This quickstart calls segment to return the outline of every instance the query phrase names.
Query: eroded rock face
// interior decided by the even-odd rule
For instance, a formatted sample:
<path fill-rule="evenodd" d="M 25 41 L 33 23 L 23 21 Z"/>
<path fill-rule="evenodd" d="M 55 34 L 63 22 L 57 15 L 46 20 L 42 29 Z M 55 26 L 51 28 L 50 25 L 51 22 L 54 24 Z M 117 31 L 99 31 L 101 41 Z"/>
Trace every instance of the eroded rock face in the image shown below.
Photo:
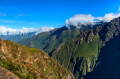
<path fill-rule="evenodd" d="M 11 72 L 6 69 L 5 69 L 1 67 L 0 68 L 0 79 L 20 79 Z"/>

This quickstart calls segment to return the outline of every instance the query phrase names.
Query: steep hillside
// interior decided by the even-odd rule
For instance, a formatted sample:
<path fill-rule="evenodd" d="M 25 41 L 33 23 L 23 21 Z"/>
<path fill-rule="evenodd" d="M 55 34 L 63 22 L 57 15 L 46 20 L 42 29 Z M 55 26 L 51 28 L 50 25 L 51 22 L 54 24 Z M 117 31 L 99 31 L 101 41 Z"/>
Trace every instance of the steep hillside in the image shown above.
<path fill-rule="evenodd" d="M 106 42 L 106 46 L 102 47 L 101 50 L 100 55 L 98 57 L 98 61 L 100 64 L 96 67 L 95 67 L 94 71 L 87 73 L 87 76 L 86 74 L 85 79 L 120 79 L 120 74 L 119 76 L 120 72 L 119 73 L 120 69 L 120 32 L 118 36 L 113 38 L 108 41 L 110 42 Z"/>
<path fill-rule="evenodd" d="M 87 79 L 120 79 L 120 74 L 119 76 L 120 72 L 119 73 L 120 69 L 120 62 L 119 64 L 120 60 L 120 18 L 116 18 L 118 19 L 115 19 L 109 23 L 110 24 L 101 31 L 104 31 L 106 35 L 104 35 L 108 37 L 107 39 L 105 38 L 107 41 L 105 44 L 105 46 L 101 48 L 101 51 L 99 56 L 98 57 L 98 62 L 100 62 L 100 65 L 99 65 L 94 69 L 95 70 L 89 73 L 87 73 L 88 75 L 84 77 Z M 105 28 L 107 29 L 105 32 Z"/>
<path fill-rule="evenodd" d="M 71 26 L 71 29 L 69 29 L 65 27 L 60 28 L 52 30 L 53 31 L 48 32 L 44 32 L 32 37 L 33 38 L 28 39 L 18 42 L 18 43 L 22 45 L 26 45 L 30 47 L 41 49 L 47 52 L 47 53 L 51 53 L 53 51 L 61 44 L 70 40 L 80 34 L 80 32 L 81 32 L 90 28 L 92 27 L 88 26 L 84 27 L 84 26 L 80 29 L 78 29 L 73 26 Z"/>
<path fill-rule="evenodd" d="M 66 43 L 61 47 L 61 46 L 53 52 L 52 57 L 55 59 L 62 65 L 66 68 L 70 70 L 74 75 L 76 78 L 77 79 L 84 77 L 82 76 L 87 74 L 86 73 L 86 72 L 90 72 L 93 71 L 96 64 L 96 60 L 99 58 L 97 58 L 100 51 L 100 49 L 104 44 L 100 39 L 99 41 L 99 36 L 98 34 L 94 34 L 91 30 L 90 32 L 85 33 L 81 36 L 85 36 L 83 37 L 79 36 L 79 37 L 72 39 L 70 42 Z"/>
<path fill-rule="evenodd" d="M 16 75 L 21 79 L 49 79 L 47 78 L 52 79 L 74 79 L 73 75 L 70 72 L 60 65 L 46 54 L 44 51 L 33 48 L 29 48 L 25 46 L 17 45 L 19 44 L 9 41 L 3 41 L 1 38 L 0 41 L 0 66 L 7 69 L 12 72 Z"/>
<path fill-rule="evenodd" d="M 120 27 L 120 18 L 117 18 L 111 21 L 111 22 L 99 25 L 87 31 L 82 33 L 78 36 L 70 41 L 61 45 L 52 53 L 52 57 L 56 60 L 66 68 L 70 70 L 74 75 L 76 79 L 119 79 L 120 77 L 118 74 L 120 73 L 118 72 L 120 67 L 118 63 L 119 62 L 119 58 L 120 54 L 119 51 L 120 43 L 119 45 L 120 39 L 119 41 Z M 113 73 L 114 71 L 114 75 Z"/>

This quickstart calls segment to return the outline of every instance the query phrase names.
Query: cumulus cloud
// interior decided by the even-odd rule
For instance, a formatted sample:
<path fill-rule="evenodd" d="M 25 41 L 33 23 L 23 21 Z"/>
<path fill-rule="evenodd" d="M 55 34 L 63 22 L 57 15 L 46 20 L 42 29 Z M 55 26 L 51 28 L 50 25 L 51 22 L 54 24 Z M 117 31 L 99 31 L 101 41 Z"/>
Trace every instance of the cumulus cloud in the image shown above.
<path fill-rule="evenodd" d="M 117 14 L 111 13 L 107 14 L 106 13 L 104 17 L 97 17 L 97 19 L 98 19 L 105 22 L 110 22 L 111 20 L 120 16 L 120 13 Z"/>
<path fill-rule="evenodd" d="M 106 14 L 102 17 L 95 17 L 90 14 L 87 15 L 83 14 L 79 14 L 75 15 L 69 19 L 67 20 L 66 21 L 66 26 L 68 27 L 72 25 L 80 28 L 80 25 L 92 24 L 96 24 L 94 23 L 99 21 L 106 22 L 110 22 L 111 20 L 120 16 L 120 13 L 114 14 L 116 13 L 110 13 Z"/>
<path fill-rule="evenodd" d="M 89 14 L 89 15 L 82 14 L 79 14 L 75 15 L 69 19 L 67 20 L 66 21 L 66 26 L 71 26 L 69 25 L 78 26 L 78 24 L 88 24 L 92 22 L 95 18 L 94 16 L 93 18 L 93 16 Z"/>
<path fill-rule="evenodd" d="M 26 34 L 31 32 L 35 32 L 37 34 L 41 32 L 49 31 L 53 29 L 55 28 L 53 27 L 48 27 L 44 26 L 46 27 L 36 28 L 27 28 L 23 27 L 22 29 L 16 29 L 8 28 L 4 26 L 0 26 L 0 35 L 13 35 L 22 34 Z"/>

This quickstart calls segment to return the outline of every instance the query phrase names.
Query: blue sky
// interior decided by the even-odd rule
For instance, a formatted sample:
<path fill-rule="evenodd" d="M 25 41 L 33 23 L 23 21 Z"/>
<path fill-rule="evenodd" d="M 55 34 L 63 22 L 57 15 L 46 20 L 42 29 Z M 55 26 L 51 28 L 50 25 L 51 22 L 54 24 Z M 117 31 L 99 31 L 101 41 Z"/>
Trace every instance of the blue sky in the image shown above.
<path fill-rule="evenodd" d="M 0 26 L 4 26 L 15 29 L 19 29 L 23 27 L 30 28 L 37 28 L 45 26 L 52 27 L 50 26 L 56 27 L 60 27 L 64 25 L 65 25 L 65 21 L 74 15 L 79 14 L 90 14 L 96 17 L 100 17 L 103 16 L 108 13 L 117 13 L 119 9 L 118 9 L 120 5 L 120 0 L 0 0 Z"/>

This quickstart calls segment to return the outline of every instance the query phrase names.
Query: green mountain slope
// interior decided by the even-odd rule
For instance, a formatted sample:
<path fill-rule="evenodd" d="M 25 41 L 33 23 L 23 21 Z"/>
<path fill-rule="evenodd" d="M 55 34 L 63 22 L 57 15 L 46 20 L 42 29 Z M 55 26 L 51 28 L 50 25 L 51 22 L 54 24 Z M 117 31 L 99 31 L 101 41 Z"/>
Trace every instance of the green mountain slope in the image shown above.
<path fill-rule="evenodd" d="M 12 72 L 16 75 L 21 79 L 49 79 L 47 78 L 52 79 L 74 79 L 73 75 L 67 70 L 51 58 L 44 52 L 44 51 L 33 48 L 29 48 L 25 46 L 17 45 L 19 44 L 9 41 L 4 41 L 0 39 L 0 66 L 7 69 Z"/>
<path fill-rule="evenodd" d="M 94 71 L 93 71 L 89 73 L 87 73 L 88 75 L 84 77 L 87 79 L 120 79 L 120 74 L 119 76 L 120 72 L 119 73 L 120 69 L 120 62 L 119 64 L 120 60 L 120 18 L 116 18 L 118 19 L 115 19 L 112 21 L 111 22 L 108 26 L 103 29 L 103 30 L 106 34 L 105 36 L 109 37 L 105 43 L 105 46 L 101 48 L 101 51 L 99 57 L 98 55 L 98 60 L 100 63 L 101 64 L 97 66 Z M 107 29 L 105 32 L 105 28 Z M 109 39 L 110 40 L 109 41 L 108 40 Z M 110 39 L 109 38 L 112 38 Z"/>
<path fill-rule="evenodd" d="M 101 47 L 101 52 L 99 56 L 98 55 L 98 60 L 100 63 L 101 64 L 97 66 L 94 70 L 95 71 L 93 71 L 89 73 L 87 73 L 87 76 L 86 74 L 85 79 L 120 79 L 120 74 L 119 76 L 120 72 L 119 73 L 120 69 L 120 33 L 118 36 L 111 39 L 107 42 L 106 43 L 106 47 L 105 45 L 102 49 Z"/>
<path fill-rule="evenodd" d="M 84 74 L 85 76 L 86 74 L 86 72 L 90 72 L 93 71 L 94 68 L 96 64 L 97 57 L 99 53 L 100 49 L 101 48 L 103 44 L 102 41 L 99 40 L 99 36 L 98 35 L 94 35 L 93 32 L 89 32 L 91 33 L 87 36 L 85 37 L 78 37 L 73 39 L 69 42 L 64 44 L 61 48 L 58 49 L 60 50 L 55 50 L 52 55 L 53 58 L 55 59 L 66 68 L 70 70 L 74 75 L 77 79 L 82 78 Z M 85 36 L 86 32 L 85 34 L 82 35 Z"/>
<path fill-rule="evenodd" d="M 65 27 L 60 28 L 52 30 L 53 31 L 48 32 L 44 32 L 32 37 L 33 38 L 28 39 L 18 42 L 19 44 L 24 45 L 35 48 L 41 49 L 47 52 L 47 53 L 51 53 L 53 51 L 61 44 L 70 40 L 80 34 L 80 32 L 84 31 L 85 30 L 90 28 L 91 27 L 87 26 L 80 29 L 76 29 L 78 28 L 70 27 L 73 29 L 69 29 Z"/>
<path fill-rule="evenodd" d="M 98 26 L 91 29 L 87 31 L 82 33 L 78 36 L 70 41 L 61 45 L 52 53 L 52 57 L 56 60 L 62 65 L 66 68 L 70 70 L 74 75 L 76 79 L 119 79 L 120 77 L 118 74 L 119 67 L 118 61 L 119 63 L 119 45 L 120 39 L 119 41 L 120 27 L 120 18 L 117 18 L 111 21 L 111 22 L 99 25 Z M 112 41 L 110 40 L 115 39 Z M 117 65 L 118 63 L 118 66 L 115 65 Z M 114 71 L 114 75 L 113 73 Z M 115 56 L 116 55 L 118 56 Z"/>

